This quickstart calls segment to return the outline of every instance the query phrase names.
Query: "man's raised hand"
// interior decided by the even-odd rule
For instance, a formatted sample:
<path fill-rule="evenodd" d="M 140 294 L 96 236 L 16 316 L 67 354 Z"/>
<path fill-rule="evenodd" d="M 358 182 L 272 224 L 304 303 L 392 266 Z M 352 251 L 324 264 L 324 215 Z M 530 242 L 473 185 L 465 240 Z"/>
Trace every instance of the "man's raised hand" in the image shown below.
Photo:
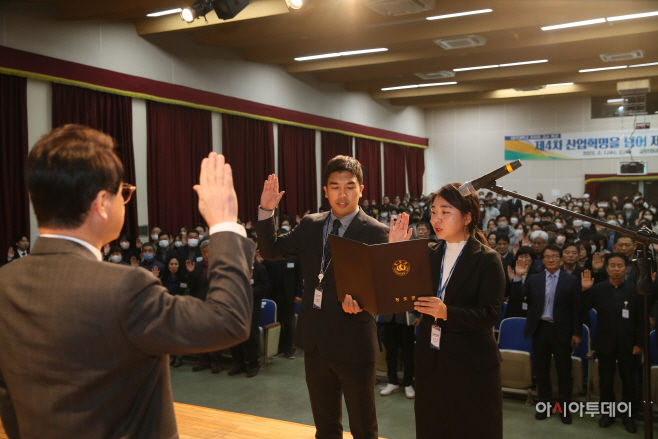
<path fill-rule="evenodd" d="M 226 164 L 224 156 L 211 152 L 208 157 L 203 159 L 201 166 L 200 179 L 199 184 L 193 187 L 199 197 L 199 210 L 209 227 L 225 222 L 231 222 L 236 223 L 238 215 L 238 205 L 237 196 L 233 184 L 232 171 L 230 165 Z"/>
<path fill-rule="evenodd" d="M 277 206 L 285 192 L 285 191 L 279 192 L 279 185 L 278 178 L 272 173 L 264 183 L 263 191 L 261 196 L 260 207 L 266 210 L 274 210 Z"/>
<path fill-rule="evenodd" d="M 413 232 L 413 228 L 409 228 L 409 217 L 406 213 L 402 213 L 397 219 L 391 219 L 390 225 L 389 238 L 389 243 L 396 242 L 404 241 L 408 241 L 411 237 Z"/>

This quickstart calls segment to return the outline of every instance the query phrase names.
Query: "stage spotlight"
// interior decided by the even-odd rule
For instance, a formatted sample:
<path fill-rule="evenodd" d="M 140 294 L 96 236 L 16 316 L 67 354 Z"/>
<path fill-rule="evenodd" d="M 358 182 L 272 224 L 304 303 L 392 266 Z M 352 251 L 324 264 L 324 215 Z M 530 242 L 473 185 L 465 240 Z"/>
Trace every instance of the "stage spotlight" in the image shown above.
<path fill-rule="evenodd" d="M 180 14 L 182 19 L 189 23 L 193 22 L 197 18 L 203 17 L 214 9 L 219 19 L 224 20 L 232 19 L 247 6 L 248 6 L 251 0 L 196 0 L 191 6 L 182 10 Z"/>
<path fill-rule="evenodd" d="M 289 9 L 296 10 L 303 9 L 301 8 L 306 8 L 308 5 L 312 0 L 285 0 L 287 5 Z"/>
<path fill-rule="evenodd" d="M 185 21 L 189 23 L 193 22 L 197 18 L 203 17 L 214 9 L 212 0 L 196 0 L 191 6 L 183 9 L 180 14 L 181 18 Z"/>

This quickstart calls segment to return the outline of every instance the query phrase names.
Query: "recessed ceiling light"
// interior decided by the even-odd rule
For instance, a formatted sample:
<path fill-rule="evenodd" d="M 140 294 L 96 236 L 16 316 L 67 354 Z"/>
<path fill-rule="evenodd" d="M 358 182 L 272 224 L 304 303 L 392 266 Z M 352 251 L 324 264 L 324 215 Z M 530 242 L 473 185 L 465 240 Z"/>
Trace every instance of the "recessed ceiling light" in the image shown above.
<path fill-rule="evenodd" d="M 541 30 L 545 31 L 565 28 L 589 25 L 606 22 L 606 18 L 599 18 L 597 19 L 587 20 L 583 21 L 567 23 L 563 24 L 548 26 L 542 27 Z"/>
<path fill-rule="evenodd" d="M 472 15 L 492 12 L 494 10 L 490 9 L 483 9 L 481 10 L 477 10 L 465 12 L 457 13 L 442 15 L 438 16 L 426 17 L 427 20 L 435 20 L 451 18 L 462 16 Z"/>
<path fill-rule="evenodd" d="M 588 69 L 579 70 L 580 73 L 589 72 L 600 71 L 618 69 L 623 69 L 628 67 L 625 65 L 622 66 L 617 66 L 600 68 Z"/>
<path fill-rule="evenodd" d="M 505 67 L 523 65 L 529 64 L 544 63 L 549 61 L 546 59 L 542 60 L 538 60 L 532 61 L 520 62 L 514 63 L 500 64 L 499 67 Z"/>
<path fill-rule="evenodd" d="M 377 48 L 375 49 L 371 49 L 352 51 L 340 52 L 324 54 L 316 55 L 294 58 L 295 61 L 304 61 L 317 59 L 328 58 L 343 56 L 349 56 L 354 55 L 371 53 L 387 51 L 387 48 Z"/>
<path fill-rule="evenodd" d="M 400 86 L 384 88 L 381 89 L 381 91 L 387 91 L 405 89 L 417 88 L 426 87 L 440 86 L 447 85 L 453 85 L 458 83 L 456 82 L 444 82 L 440 83 L 431 83 L 419 84 Z"/>
<path fill-rule="evenodd" d="M 454 72 L 483 69 L 496 68 L 500 67 L 498 66 L 500 65 L 489 65 L 485 66 L 480 66 L 464 68 L 453 69 Z"/>
<path fill-rule="evenodd" d="M 173 9 L 159 12 L 148 14 L 147 13 L 147 17 L 155 17 L 173 14 L 178 13 L 179 13 L 183 10 L 180 8 L 175 8 L 177 9 Z"/>
<path fill-rule="evenodd" d="M 649 66 L 658 65 L 658 62 L 653 62 L 655 63 L 648 63 L 642 64 L 630 65 L 629 67 L 631 68 L 636 67 Z"/>
<path fill-rule="evenodd" d="M 607 103 L 615 103 L 624 102 L 624 99 L 622 98 L 618 98 L 614 99 L 609 99 L 608 98 Z"/>
<path fill-rule="evenodd" d="M 609 17 L 606 19 L 609 21 L 617 21 L 631 19 L 648 17 L 653 16 L 658 16 L 658 11 L 654 11 L 652 12 L 642 13 L 619 16 Z"/>
<path fill-rule="evenodd" d="M 567 82 L 565 83 L 559 83 L 551 84 L 547 84 L 546 87 L 563 86 L 573 85 L 575 83 L 571 82 Z"/>

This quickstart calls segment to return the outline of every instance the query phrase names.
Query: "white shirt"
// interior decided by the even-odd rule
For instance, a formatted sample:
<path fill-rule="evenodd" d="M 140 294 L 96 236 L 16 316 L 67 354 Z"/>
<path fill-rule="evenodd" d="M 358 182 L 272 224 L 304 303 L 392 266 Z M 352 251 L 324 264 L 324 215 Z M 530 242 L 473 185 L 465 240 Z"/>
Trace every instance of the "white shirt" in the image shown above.
<path fill-rule="evenodd" d="M 467 241 L 466 240 L 458 243 L 450 243 L 446 242 L 447 246 L 443 263 L 443 277 L 441 287 L 446 284 L 447 281 L 449 281 L 450 273 Z"/>

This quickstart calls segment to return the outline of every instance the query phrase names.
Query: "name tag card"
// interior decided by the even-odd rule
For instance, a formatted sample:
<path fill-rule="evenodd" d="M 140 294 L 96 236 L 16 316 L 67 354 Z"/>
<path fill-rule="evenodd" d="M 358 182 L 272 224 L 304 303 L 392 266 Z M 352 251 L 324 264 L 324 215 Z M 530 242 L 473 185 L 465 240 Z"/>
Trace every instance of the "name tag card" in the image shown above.
<path fill-rule="evenodd" d="M 187 288 L 187 284 L 185 283 L 181 283 L 180 286 L 182 288 Z"/>
<path fill-rule="evenodd" d="M 441 329 L 440 327 L 436 326 L 432 326 L 431 333 L 431 348 L 436 349 L 440 349 Z"/>
<path fill-rule="evenodd" d="M 313 308 L 320 309 L 321 309 L 322 297 L 322 290 L 320 289 L 315 289 L 313 304 Z"/>
<path fill-rule="evenodd" d="M 627 309 L 622 309 L 622 318 L 625 319 L 629 319 L 629 310 Z"/>
<path fill-rule="evenodd" d="M 528 304 L 527 302 L 523 302 L 522 306 L 522 310 L 527 311 L 528 309 Z"/>
<path fill-rule="evenodd" d="M 294 262 L 291 262 L 287 263 L 287 268 L 294 268 L 295 265 Z"/>
<path fill-rule="evenodd" d="M 201 257 L 197 257 L 196 260 L 197 262 L 201 262 L 203 261 L 203 257 L 199 256 Z"/>

